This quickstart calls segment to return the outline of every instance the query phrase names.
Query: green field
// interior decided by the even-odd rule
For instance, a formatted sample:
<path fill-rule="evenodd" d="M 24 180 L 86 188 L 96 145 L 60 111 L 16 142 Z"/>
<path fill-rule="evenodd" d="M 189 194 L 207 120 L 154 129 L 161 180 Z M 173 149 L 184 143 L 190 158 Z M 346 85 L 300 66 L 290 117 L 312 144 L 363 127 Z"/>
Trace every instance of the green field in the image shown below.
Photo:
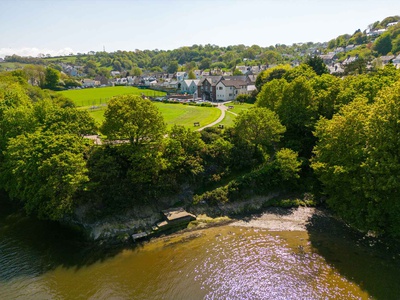
<path fill-rule="evenodd" d="M 86 89 L 70 90 L 58 92 L 73 101 L 77 107 L 92 106 L 99 105 L 107 103 L 110 98 L 117 95 L 122 95 L 129 94 L 140 95 L 145 94 L 143 95 L 154 97 L 163 96 L 166 94 L 163 92 L 146 89 L 140 89 L 135 87 L 123 86 L 118 86 L 116 87 L 87 88 Z"/>
<path fill-rule="evenodd" d="M 154 102 L 155 106 L 159 109 L 163 116 L 164 120 L 167 124 L 167 128 L 170 129 L 174 125 L 181 125 L 187 128 L 191 128 L 196 129 L 200 127 L 194 127 L 194 122 L 200 122 L 200 125 L 203 126 L 213 122 L 220 116 L 221 112 L 219 109 L 212 107 L 206 107 L 192 106 L 180 104 L 171 104 L 156 102 Z M 83 107 L 80 109 L 88 109 L 89 114 L 95 119 L 98 124 L 100 124 L 104 121 L 104 117 L 105 107 L 101 107 L 94 109 L 89 108 L 91 107 Z"/>
<path fill-rule="evenodd" d="M 233 106 L 233 108 L 228 110 L 234 113 L 238 114 L 243 111 L 253 107 L 255 106 L 252 104 L 244 103 L 232 102 L 226 105 L 229 106 Z"/>

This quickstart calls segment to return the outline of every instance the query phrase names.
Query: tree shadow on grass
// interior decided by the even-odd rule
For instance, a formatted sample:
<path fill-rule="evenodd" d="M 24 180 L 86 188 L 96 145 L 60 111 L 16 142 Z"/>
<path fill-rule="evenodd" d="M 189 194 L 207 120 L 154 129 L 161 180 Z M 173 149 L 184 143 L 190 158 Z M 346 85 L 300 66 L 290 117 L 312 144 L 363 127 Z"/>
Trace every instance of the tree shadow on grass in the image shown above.
<path fill-rule="evenodd" d="M 307 226 L 311 244 L 314 248 L 326 261 L 331 266 L 343 276 L 350 281 L 355 283 L 370 294 L 369 295 L 375 299 L 400 299 L 400 266 L 399 245 L 389 245 L 380 241 L 375 238 L 367 237 L 363 234 L 350 228 L 343 223 L 325 213 L 319 212 L 311 217 Z"/>

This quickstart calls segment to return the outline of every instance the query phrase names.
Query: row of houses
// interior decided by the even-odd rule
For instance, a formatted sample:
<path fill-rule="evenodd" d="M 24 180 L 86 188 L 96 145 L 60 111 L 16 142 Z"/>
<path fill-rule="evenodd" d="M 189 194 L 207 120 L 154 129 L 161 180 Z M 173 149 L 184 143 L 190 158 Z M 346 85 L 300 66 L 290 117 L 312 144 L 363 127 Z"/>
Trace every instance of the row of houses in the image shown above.
<path fill-rule="evenodd" d="M 230 101 L 236 99 L 237 96 L 241 94 L 250 94 L 256 89 L 255 86 L 256 75 L 243 75 L 241 76 L 209 76 L 202 79 L 197 83 L 197 97 L 204 100 L 213 101 Z"/>
<path fill-rule="evenodd" d="M 358 55 L 352 56 L 348 55 L 343 61 L 339 62 L 335 52 L 331 52 L 330 53 L 321 55 L 319 56 L 327 66 L 327 67 L 331 74 L 339 74 L 344 72 L 344 70 L 345 66 L 358 60 L 359 56 Z M 396 66 L 396 68 L 400 68 L 400 54 L 396 56 L 392 55 L 382 56 L 376 59 L 376 61 L 379 61 L 382 66 L 384 66 L 389 63 L 394 63 L 392 64 Z"/>

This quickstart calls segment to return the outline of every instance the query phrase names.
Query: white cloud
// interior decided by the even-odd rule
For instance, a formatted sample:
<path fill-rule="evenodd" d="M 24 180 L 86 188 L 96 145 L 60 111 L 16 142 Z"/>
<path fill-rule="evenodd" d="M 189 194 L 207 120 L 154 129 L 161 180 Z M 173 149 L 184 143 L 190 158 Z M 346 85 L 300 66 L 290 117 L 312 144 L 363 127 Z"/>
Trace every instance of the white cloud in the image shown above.
<path fill-rule="evenodd" d="M 18 48 L 20 49 L 12 48 L 0 48 L 0 57 L 3 58 L 6 56 L 15 54 L 21 56 L 28 56 L 37 57 L 39 53 L 40 54 L 44 54 L 45 55 L 49 54 L 52 56 L 59 56 L 68 55 L 71 53 L 76 53 L 70 48 L 65 48 L 57 50 L 48 49 L 42 48 L 43 49 L 35 48 L 31 48 L 25 47 L 27 48 Z"/>

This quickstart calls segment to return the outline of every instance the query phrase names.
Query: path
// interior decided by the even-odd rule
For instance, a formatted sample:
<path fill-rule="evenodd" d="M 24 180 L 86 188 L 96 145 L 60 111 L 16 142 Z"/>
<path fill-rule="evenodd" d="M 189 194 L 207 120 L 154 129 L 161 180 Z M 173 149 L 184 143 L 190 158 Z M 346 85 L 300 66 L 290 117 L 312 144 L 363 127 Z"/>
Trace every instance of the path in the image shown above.
<path fill-rule="evenodd" d="M 228 107 L 224 105 L 229 102 L 225 102 L 223 103 L 219 103 L 217 107 L 217 108 L 221 110 L 221 114 L 219 118 L 215 121 L 198 129 L 197 131 L 200 131 L 206 128 L 211 127 L 221 122 L 225 117 L 226 112 L 228 109 Z"/>

